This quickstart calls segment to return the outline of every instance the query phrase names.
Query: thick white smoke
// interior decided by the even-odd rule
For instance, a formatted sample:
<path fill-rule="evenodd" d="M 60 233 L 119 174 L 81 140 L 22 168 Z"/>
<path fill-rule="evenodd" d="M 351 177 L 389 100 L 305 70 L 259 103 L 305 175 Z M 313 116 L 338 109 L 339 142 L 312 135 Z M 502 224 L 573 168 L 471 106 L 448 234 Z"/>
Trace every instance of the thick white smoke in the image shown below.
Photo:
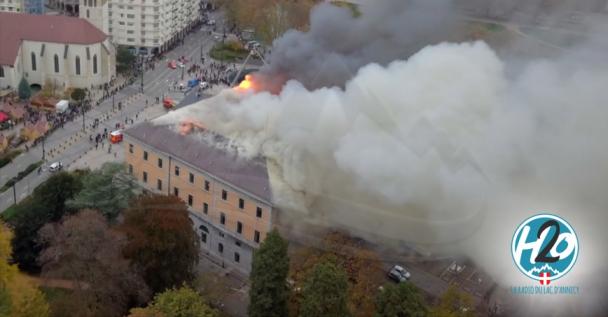
<path fill-rule="evenodd" d="M 289 218 L 342 227 L 371 239 L 396 239 L 427 249 L 466 253 L 506 285 L 526 282 L 510 261 L 509 244 L 514 230 L 521 221 L 533 213 L 550 210 L 564 217 L 577 229 L 582 249 L 578 264 L 563 282 L 585 287 L 602 268 L 608 234 L 601 228 L 607 221 L 608 196 L 604 192 L 608 185 L 608 150 L 606 146 L 607 125 L 608 73 L 601 67 L 588 67 L 563 61 L 531 61 L 519 75 L 507 79 L 504 64 L 485 43 L 441 44 L 424 48 L 406 61 L 395 61 L 384 67 L 374 64 L 363 67 L 343 88 L 325 88 L 309 91 L 296 81 L 289 81 L 278 96 L 267 93 L 250 94 L 227 90 L 214 97 L 176 111 L 158 119 L 158 123 L 176 122 L 193 116 L 207 127 L 234 140 L 244 155 L 265 155 L 273 173 L 273 193 L 277 204 L 289 213 Z M 591 300 L 588 296 L 568 300 Z"/>

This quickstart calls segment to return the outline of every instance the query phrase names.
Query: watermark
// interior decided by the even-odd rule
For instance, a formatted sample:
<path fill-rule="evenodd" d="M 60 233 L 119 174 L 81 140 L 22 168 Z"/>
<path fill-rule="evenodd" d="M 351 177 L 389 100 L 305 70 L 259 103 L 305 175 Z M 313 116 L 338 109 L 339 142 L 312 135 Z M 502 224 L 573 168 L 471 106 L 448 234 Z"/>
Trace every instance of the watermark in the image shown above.
<path fill-rule="evenodd" d="M 575 295 L 579 294 L 579 286 L 555 285 L 555 281 L 566 275 L 574 266 L 578 257 L 579 245 L 577 236 L 571 225 L 561 217 L 551 214 L 538 214 L 523 221 L 516 230 L 513 236 L 511 244 L 511 253 L 515 264 L 522 273 L 533 280 L 538 281 L 537 285 L 512 286 L 511 290 L 513 294 L 522 295 L 547 294 L 564 294 Z"/>

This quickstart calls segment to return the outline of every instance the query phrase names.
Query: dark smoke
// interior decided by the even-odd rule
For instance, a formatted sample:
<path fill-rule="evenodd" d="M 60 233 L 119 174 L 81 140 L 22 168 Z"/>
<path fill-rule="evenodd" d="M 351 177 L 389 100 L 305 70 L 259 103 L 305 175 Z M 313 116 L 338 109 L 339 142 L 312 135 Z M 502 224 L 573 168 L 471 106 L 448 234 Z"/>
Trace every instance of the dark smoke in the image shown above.
<path fill-rule="evenodd" d="M 292 29 L 274 41 L 268 67 L 264 67 L 261 72 L 264 77 L 264 82 L 271 86 L 267 90 L 278 92 L 286 80 L 294 79 L 302 83 L 307 89 L 335 86 L 343 87 L 346 81 L 353 77 L 358 69 L 370 63 L 377 63 L 384 66 L 395 60 L 404 60 L 425 46 L 439 43 L 450 39 L 449 34 L 454 33 L 461 25 L 452 13 L 447 1 L 437 0 L 383 0 L 381 4 L 376 4 L 360 7 L 361 15 L 356 18 L 350 9 L 324 4 L 316 6 L 311 12 L 310 29 L 305 32 Z"/>

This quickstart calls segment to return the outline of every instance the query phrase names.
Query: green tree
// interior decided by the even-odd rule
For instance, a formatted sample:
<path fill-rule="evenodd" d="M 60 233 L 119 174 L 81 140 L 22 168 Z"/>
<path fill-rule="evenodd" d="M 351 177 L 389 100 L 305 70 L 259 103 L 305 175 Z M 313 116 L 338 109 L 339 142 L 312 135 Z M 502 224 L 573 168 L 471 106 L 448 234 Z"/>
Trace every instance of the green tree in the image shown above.
<path fill-rule="evenodd" d="M 117 67 L 117 71 L 120 73 L 125 73 L 129 72 L 132 68 L 136 58 L 136 56 L 131 53 L 128 48 L 121 46 L 120 46 L 117 51 L 116 57 Z"/>
<path fill-rule="evenodd" d="M 258 249 L 254 254 L 252 264 L 252 270 L 250 275 L 251 289 L 249 293 L 250 299 L 248 310 L 251 317 L 263 317 L 286 316 L 288 309 L 287 305 L 289 297 L 289 290 L 287 286 L 286 281 L 289 269 L 289 258 L 287 252 L 288 244 L 275 229 L 269 233 Z"/>
<path fill-rule="evenodd" d="M 13 258 L 18 264 L 20 269 L 29 272 L 35 273 L 39 271 L 40 267 L 36 260 L 43 247 L 38 241 L 38 230 L 47 223 L 60 220 L 66 211 L 65 201 L 73 197 L 81 188 L 81 179 L 79 175 L 74 173 L 70 174 L 62 172 L 52 176 L 46 181 L 37 187 L 30 198 L 17 205 L 12 218 L 8 220 L 14 231 L 16 237 L 12 240 L 13 254 Z"/>
<path fill-rule="evenodd" d="M 10 258 L 12 233 L 4 224 L 0 222 L 0 317 L 45 317 L 49 315 L 49 307 L 43 294 L 29 281 L 19 272 L 16 266 L 8 262 Z"/>
<path fill-rule="evenodd" d="M 122 248 L 126 240 L 123 234 L 110 228 L 105 218 L 95 210 L 83 210 L 76 214 L 67 216 L 59 223 L 46 224 L 39 232 L 40 239 L 49 246 L 41 252 L 39 260 L 42 265 L 42 277 L 66 279 L 72 281 L 75 286 L 73 292 L 66 296 L 62 305 L 68 305 L 69 309 L 62 307 L 53 307 L 54 310 L 65 311 L 72 311 L 72 316 L 123 316 L 131 304 L 144 304 L 149 298 L 149 292 L 143 280 L 122 254 Z"/>
<path fill-rule="evenodd" d="M 187 207 L 184 202 L 175 196 L 153 195 L 148 195 L 139 197 L 132 201 L 130 208 L 125 211 L 123 223 L 120 228 L 129 237 L 123 253 L 143 272 L 144 279 L 154 292 L 158 292 L 193 281 L 195 274 L 195 269 L 199 259 L 199 241 L 188 213 Z"/>
<path fill-rule="evenodd" d="M 319 316 L 336 317 L 341 317 L 350 316 L 347 305 L 348 297 L 348 282 L 346 274 L 343 269 L 336 265 L 334 259 L 328 258 L 326 260 L 315 265 L 312 269 L 305 281 L 302 291 L 302 302 L 300 312 L 300 317 L 315 317 Z"/>
<path fill-rule="evenodd" d="M 119 212 L 127 208 L 129 202 L 135 195 L 139 187 L 133 177 L 127 173 L 123 164 L 115 163 L 105 163 L 101 168 L 90 173 L 84 176 L 82 180 L 83 188 L 72 200 L 67 201 L 67 207 L 74 209 L 82 209 L 87 208 L 99 210 L 103 214 L 110 220 L 115 219 Z"/>
<path fill-rule="evenodd" d="M 31 96 L 31 89 L 28 82 L 25 78 L 22 78 L 18 86 L 18 94 L 20 99 L 23 100 L 28 100 Z"/>
<path fill-rule="evenodd" d="M 390 284 L 385 286 L 376 297 L 376 317 L 422 317 L 427 316 L 428 312 L 425 304 L 417 288 L 412 283 L 400 283 L 398 284 Z"/>
<path fill-rule="evenodd" d="M 86 92 L 84 89 L 80 88 L 77 88 L 73 89 L 70 95 L 70 96 L 73 100 L 78 102 L 80 103 L 84 100 L 86 96 Z"/>
<path fill-rule="evenodd" d="M 147 308 L 139 308 L 131 310 L 129 317 L 214 317 L 218 315 L 204 300 L 195 290 L 185 285 L 181 287 L 169 289 L 156 295 L 154 299 Z"/>
<path fill-rule="evenodd" d="M 473 304 L 473 298 L 468 294 L 459 290 L 453 283 L 442 295 L 437 306 L 431 309 L 430 316 L 435 317 L 471 317 L 475 316 Z"/>

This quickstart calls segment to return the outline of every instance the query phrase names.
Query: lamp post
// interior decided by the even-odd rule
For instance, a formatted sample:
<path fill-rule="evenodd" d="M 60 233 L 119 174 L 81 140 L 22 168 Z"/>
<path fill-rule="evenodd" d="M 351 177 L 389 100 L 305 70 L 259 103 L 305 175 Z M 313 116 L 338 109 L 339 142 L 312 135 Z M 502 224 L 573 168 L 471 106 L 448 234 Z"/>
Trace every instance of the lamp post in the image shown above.
<path fill-rule="evenodd" d="M 140 87 L 142 95 L 144 92 L 144 59 L 143 55 L 140 54 L 141 61 L 140 65 L 141 77 L 141 87 Z"/>
<path fill-rule="evenodd" d="M 80 107 L 82 114 L 82 129 L 84 133 L 85 130 L 85 112 L 83 104 L 83 102 L 81 99 L 80 103 Z"/>
<path fill-rule="evenodd" d="M 42 161 L 45 161 L 45 140 L 46 136 L 43 136 L 42 139 Z"/>

